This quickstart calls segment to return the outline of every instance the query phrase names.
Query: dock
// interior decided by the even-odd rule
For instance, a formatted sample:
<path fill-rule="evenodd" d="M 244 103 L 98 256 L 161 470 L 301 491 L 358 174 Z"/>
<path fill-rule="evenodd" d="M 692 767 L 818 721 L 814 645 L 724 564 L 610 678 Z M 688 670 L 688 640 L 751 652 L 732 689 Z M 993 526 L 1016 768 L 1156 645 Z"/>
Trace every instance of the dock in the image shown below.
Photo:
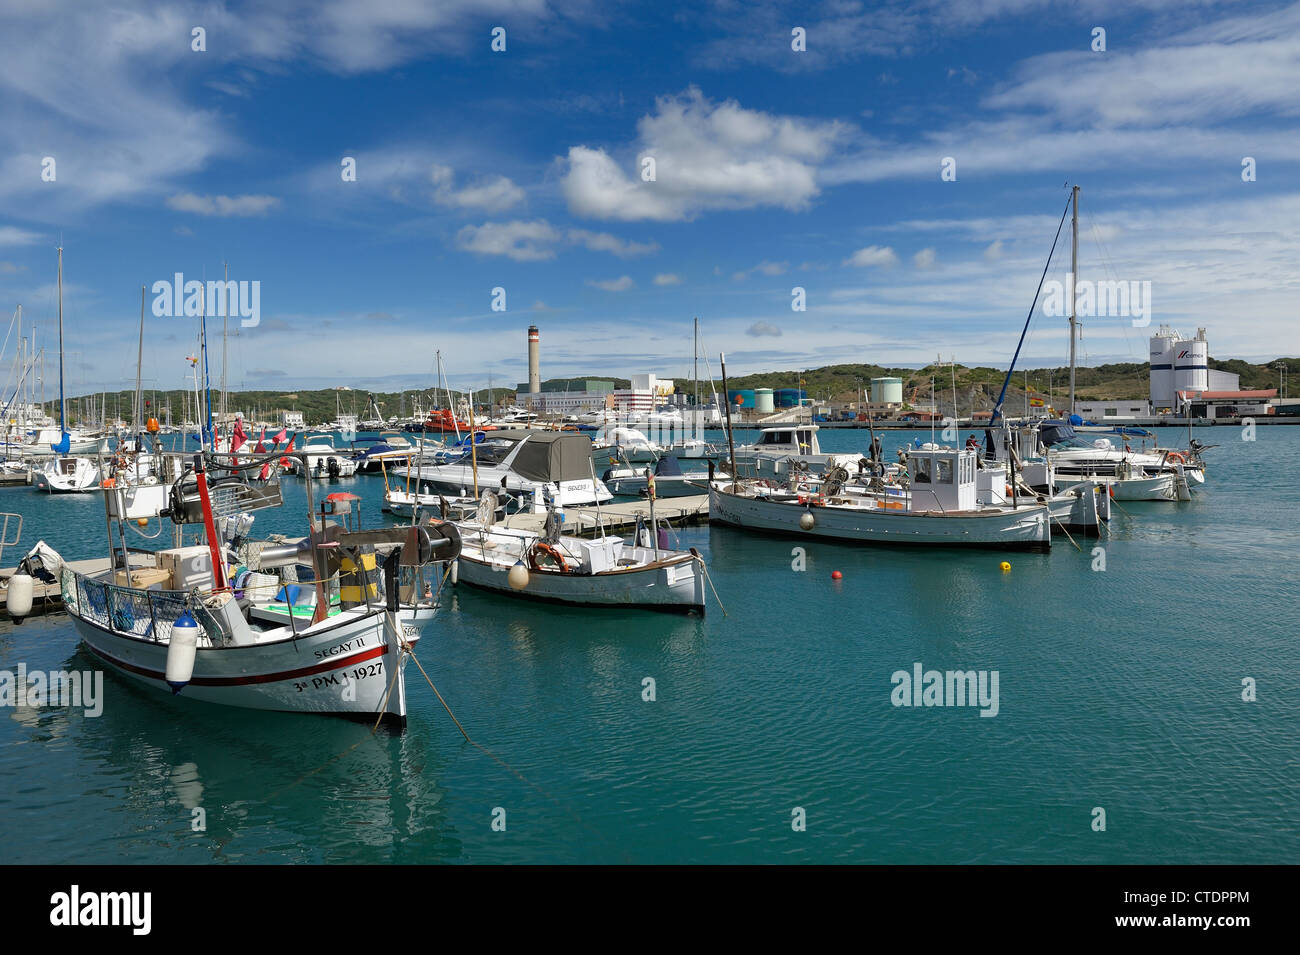
<path fill-rule="evenodd" d="M 58 581 L 47 584 L 36 578 L 34 582 L 32 615 L 61 606 L 61 590 Z M 109 557 L 64 561 L 65 566 L 84 575 L 102 573 L 109 569 Z M 9 579 L 17 570 L 16 566 L 0 569 L 0 607 L 7 607 L 8 583 Z M 136 553 L 130 553 L 132 567 L 145 567 L 154 565 L 152 555 Z"/>

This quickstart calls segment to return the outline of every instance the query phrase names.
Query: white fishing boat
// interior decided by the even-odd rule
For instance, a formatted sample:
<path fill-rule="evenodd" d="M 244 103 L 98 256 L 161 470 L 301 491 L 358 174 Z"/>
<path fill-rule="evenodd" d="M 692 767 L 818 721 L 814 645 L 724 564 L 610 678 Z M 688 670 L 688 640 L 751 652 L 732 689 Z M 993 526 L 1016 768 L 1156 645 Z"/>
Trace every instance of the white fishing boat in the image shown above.
<path fill-rule="evenodd" d="M 662 498 L 698 495 L 706 493 L 710 477 L 708 470 L 683 471 L 680 461 L 673 455 L 665 455 L 657 461 L 652 471 L 649 467 L 632 467 L 610 468 L 600 478 L 614 496 L 629 497 L 647 497 L 652 484 L 657 497 Z M 730 480 L 729 474 L 715 471 L 713 477 L 719 480 Z"/>
<path fill-rule="evenodd" d="M 768 427 L 761 430 L 759 440 L 753 444 L 737 446 L 734 454 L 735 466 L 739 476 L 770 479 L 783 477 L 793 468 L 816 472 L 839 466 L 853 472 L 862 456 L 858 454 L 831 454 L 822 452 L 817 438 L 818 426 L 813 424 L 798 424 Z"/>
<path fill-rule="evenodd" d="M 668 549 L 667 534 L 650 525 L 639 528 L 631 541 L 613 535 L 590 539 L 562 534 L 558 512 L 552 510 L 542 531 L 509 527 L 509 518 L 499 526 L 491 515 L 496 511 L 495 495 L 488 492 L 475 519 L 457 524 L 462 549 L 453 571 L 458 583 L 535 600 L 586 606 L 637 608 L 704 613 L 705 573 L 699 552 Z"/>
<path fill-rule="evenodd" d="M 519 430 L 490 432 L 471 447 L 462 448 L 457 457 L 445 463 L 414 463 L 395 472 L 411 479 L 420 493 L 440 493 L 449 497 L 471 496 L 484 488 L 503 489 L 511 496 L 529 498 L 549 494 L 558 506 L 581 506 L 609 500 L 612 496 L 603 483 L 595 479 L 589 439 L 579 433 Z"/>
<path fill-rule="evenodd" d="M 1045 550 L 1051 547 L 1051 511 L 1047 504 L 1033 499 L 1006 504 L 980 502 L 977 490 L 976 454 L 971 450 L 936 449 L 911 451 L 908 465 L 910 481 L 907 487 L 885 487 L 869 493 L 843 494 L 843 486 L 827 483 L 815 494 L 797 493 L 760 479 L 736 484 L 717 482 L 710 485 L 710 520 L 714 522 L 753 530 L 866 543 Z"/>
<path fill-rule="evenodd" d="M 98 573 L 80 573 L 63 563 L 42 541 L 32 553 L 44 556 L 39 570 L 59 579 L 64 604 L 86 646 L 106 667 L 150 687 L 186 698 L 254 709 L 335 714 L 403 724 L 406 716 L 405 661 L 436 606 L 423 570 L 431 561 L 452 559 L 458 550 L 454 527 L 362 529 L 333 519 L 334 509 L 324 506 L 307 539 L 245 548 L 239 534 L 251 524 L 251 511 L 280 504 L 279 484 L 235 477 L 208 482 L 205 468 L 186 473 L 176 485 L 107 489 L 105 496 L 109 527 L 110 568 Z M 126 535 L 139 521 L 163 523 L 164 515 L 179 525 L 199 523 L 205 527 L 203 544 L 168 548 L 148 554 L 127 550 Z M 313 594 L 313 612 L 304 620 L 294 613 L 295 596 L 285 595 L 286 614 L 261 613 L 291 586 Z M 228 570 L 236 558 L 250 566 L 236 588 Z M 291 576 L 303 561 L 311 566 L 313 579 L 304 582 Z M 243 473 L 252 474 L 272 457 L 245 463 Z M 231 470 L 231 456 L 220 456 L 222 469 Z M 14 575 L 10 582 L 10 612 L 14 611 Z"/>

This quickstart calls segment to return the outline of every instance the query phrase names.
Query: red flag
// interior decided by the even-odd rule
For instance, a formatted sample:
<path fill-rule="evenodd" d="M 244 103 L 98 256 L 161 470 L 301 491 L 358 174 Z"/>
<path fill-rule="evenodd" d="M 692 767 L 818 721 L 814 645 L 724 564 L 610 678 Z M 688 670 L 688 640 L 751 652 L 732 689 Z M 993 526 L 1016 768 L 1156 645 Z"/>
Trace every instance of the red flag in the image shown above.
<path fill-rule="evenodd" d="M 254 450 L 254 454 L 265 454 L 267 449 L 265 447 L 265 427 L 263 427 L 256 446 Z M 259 480 L 266 480 L 269 474 L 271 466 L 271 461 L 267 460 L 263 465 L 259 473 Z"/>
<path fill-rule="evenodd" d="M 286 454 L 292 452 L 294 448 L 294 438 L 290 436 L 288 444 L 285 450 Z M 280 462 L 282 466 L 288 466 L 290 460 L 287 456 L 281 458 Z"/>
<path fill-rule="evenodd" d="M 235 425 L 233 430 L 231 448 L 231 453 L 235 452 L 246 443 L 247 436 L 242 427 L 242 419 L 236 419 Z"/>
<path fill-rule="evenodd" d="M 287 437 L 286 429 L 282 428 L 280 432 L 275 436 L 274 441 L 275 445 L 277 446 L 285 441 Z"/>

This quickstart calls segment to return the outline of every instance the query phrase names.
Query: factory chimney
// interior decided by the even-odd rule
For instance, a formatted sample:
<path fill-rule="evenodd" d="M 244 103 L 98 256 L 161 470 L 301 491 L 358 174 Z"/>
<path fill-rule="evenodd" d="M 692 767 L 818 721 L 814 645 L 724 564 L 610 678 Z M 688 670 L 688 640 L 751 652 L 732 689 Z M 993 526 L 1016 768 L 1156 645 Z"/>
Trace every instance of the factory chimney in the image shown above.
<path fill-rule="evenodd" d="M 528 359 L 529 389 L 530 393 L 537 394 L 541 389 L 539 351 L 539 329 L 531 324 L 528 329 Z"/>

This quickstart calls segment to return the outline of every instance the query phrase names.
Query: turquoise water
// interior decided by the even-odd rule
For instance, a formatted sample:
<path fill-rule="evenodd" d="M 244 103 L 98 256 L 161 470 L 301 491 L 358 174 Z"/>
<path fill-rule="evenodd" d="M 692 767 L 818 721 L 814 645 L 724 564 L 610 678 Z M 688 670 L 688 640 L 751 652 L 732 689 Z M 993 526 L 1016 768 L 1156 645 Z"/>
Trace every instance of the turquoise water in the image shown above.
<path fill-rule="evenodd" d="M 418 647 L 418 657 L 469 734 L 493 755 L 466 744 L 415 666 L 407 667 L 410 725 L 400 736 L 326 718 L 242 711 L 165 697 L 108 674 L 101 717 L 66 709 L 0 709 L 0 832 L 9 862 L 870 862 L 1207 863 L 1294 862 L 1300 852 L 1300 704 L 1294 569 L 1300 545 L 1297 427 L 1260 427 L 1255 442 L 1242 442 L 1236 429 L 1197 429 L 1200 440 L 1216 442 L 1207 489 L 1187 504 L 1124 504 L 1104 545 L 1106 569 L 1059 537 L 1050 555 L 875 549 L 827 543 L 806 544 L 806 571 L 792 570 L 792 542 L 703 527 L 684 530 L 680 540 L 703 551 L 728 614 L 712 604 L 705 618 L 536 606 L 465 590 L 453 593 Z M 25 547 L 42 535 L 71 559 L 103 553 L 102 501 L 0 489 L 0 509 L 26 514 Z M 924 668 L 998 671 L 999 711 L 992 719 L 973 707 L 894 707 L 892 673 Z M 0 669 L 94 669 L 65 615 L 0 624 Z M 259 515 L 256 532 L 301 531 L 301 487 L 287 481 L 289 508 Z M 381 478 L 359 476 L 336 485 L 363 495 L 367 522 L 380 520 Z M 823 432 L 824 450 L 860 450 L 866 432 Z M 206 810 L 206 832 L 190 830 L 195 805 Z M 1240 699 L 1246 677 L 1257 680 L 1257 702 Z M 793 808 L 806 811 L 807 831 L 792 831 Z M 1094 806 L 1106 811 L 1106 831 L 1092 831 Z M 885 433 L 887 451 L 917 435 Z M 656 701 L 641 699 L 645 677 L 655 679 Z M 505 832 L 491 827 L 496 807 L 505 809 Z"/>

